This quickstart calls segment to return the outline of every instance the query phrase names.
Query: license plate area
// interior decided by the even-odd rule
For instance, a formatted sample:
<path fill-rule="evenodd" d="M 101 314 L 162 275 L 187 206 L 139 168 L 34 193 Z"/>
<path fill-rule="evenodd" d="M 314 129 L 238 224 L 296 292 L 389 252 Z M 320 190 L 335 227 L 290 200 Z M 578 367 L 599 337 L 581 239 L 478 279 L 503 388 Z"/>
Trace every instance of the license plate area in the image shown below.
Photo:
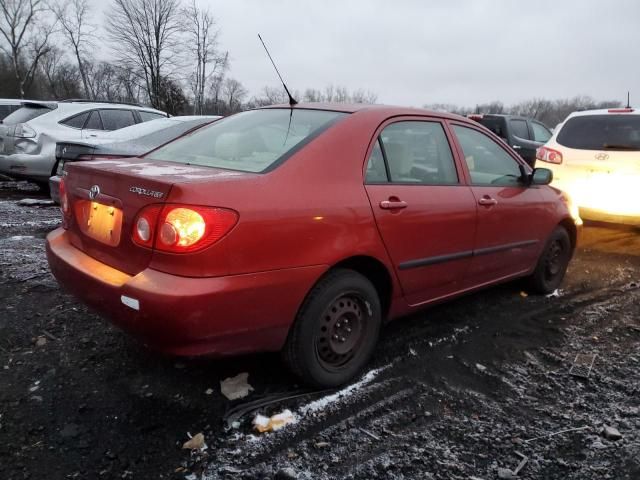
<path fill-rule="evenodd" d="M 114 206 L 102 204 L 94 201 L 86 200 L 82 200 L 77 203 L 77 219 L 81 232 L 91 238 L 97 241 L 110 246 L 117 246 L 120 241 L 122 222 L 122 210 Z"/>

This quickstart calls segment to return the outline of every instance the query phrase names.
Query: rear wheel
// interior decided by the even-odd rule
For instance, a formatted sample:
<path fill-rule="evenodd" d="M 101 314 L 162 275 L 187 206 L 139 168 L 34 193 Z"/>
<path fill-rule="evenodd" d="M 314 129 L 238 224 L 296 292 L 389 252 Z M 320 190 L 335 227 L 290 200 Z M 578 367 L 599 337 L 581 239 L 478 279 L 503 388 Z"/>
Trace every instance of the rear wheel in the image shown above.
<path fill-rule="evenodd" d="M 331 272 L 318 282 L 307 296 L 293 325 L 283 351 L 284 360 L 291 370 L 305 382 L 315 386 L 324 388 L 338 386 L 352 379 L 368 361 L 372 354 L 379 335 L 381 320 L 381 310 L 379 298 L 375 288 L 368 279 L 355 271 L 340 269 Z"/>
<path fill-rule="evenodd" d="M 571 256 L 571 243 L 569 235 L 567 231 L 564 227 L 558 226 L 551 234 L 546 243 L 534 272 L 529 279 L 532 289 L 538 293 L 551 293 L 559 287 L 565 275 Z"/>

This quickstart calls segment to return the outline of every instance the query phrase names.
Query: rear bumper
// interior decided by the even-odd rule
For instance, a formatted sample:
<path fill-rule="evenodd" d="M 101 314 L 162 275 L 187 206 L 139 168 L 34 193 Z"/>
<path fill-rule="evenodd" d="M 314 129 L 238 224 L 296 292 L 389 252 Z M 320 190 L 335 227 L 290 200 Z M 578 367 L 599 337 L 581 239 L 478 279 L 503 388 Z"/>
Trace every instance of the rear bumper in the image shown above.
<path fill-rule="evenodd" d="M 47 235 L 47 255 L 51 271 L 62 286 L 113 323 L 154 349 L 177 355 L 226 355 L 262 351 L 277 351 L 283 346 L 290 326 L 304 297 L 320 275 L 326 270 L 325 266 L 304 267 L 242 275 L 210 278 L 187 278 L 147 269 L 134 276 L 127 275 L 86 255 L 69 242 L 67 233 L 61 228 Z"/>
<path fill-rule="evenodd" d="M 44 154 L 18 154 L 4 155 L 0 154 L 0 172 L 14 178 L 28 179 L 38 181 L 47 181 L 51 175 L 52 170 L 56 159 L 50 155 Z"/>

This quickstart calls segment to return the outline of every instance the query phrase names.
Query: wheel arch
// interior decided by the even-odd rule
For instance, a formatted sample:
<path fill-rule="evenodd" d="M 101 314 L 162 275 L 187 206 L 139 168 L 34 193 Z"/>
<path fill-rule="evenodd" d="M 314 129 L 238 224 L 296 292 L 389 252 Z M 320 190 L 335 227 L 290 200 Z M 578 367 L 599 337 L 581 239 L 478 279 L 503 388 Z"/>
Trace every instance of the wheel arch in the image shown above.
<path fill-rule="evenodd" d="M 571 241 L 572 257 L 577 246 L 578 238 L 578 229 L 576 225 L 574 220 L 570 218 L 565 218 L 557 225 L 565 228 L 569 234 L 570 240 Z"/>

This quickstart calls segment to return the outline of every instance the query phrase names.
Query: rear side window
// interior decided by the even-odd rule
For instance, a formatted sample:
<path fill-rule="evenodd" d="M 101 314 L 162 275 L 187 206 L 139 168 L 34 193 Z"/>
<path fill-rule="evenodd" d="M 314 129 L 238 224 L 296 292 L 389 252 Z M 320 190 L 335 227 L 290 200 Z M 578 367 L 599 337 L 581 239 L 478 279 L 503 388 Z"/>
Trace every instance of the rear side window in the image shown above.
<path fill-rule="evenodd" d="M 441 124 L 437 122 L 419 121 L 408 121 L 394 123 L 386 127 L 379 137 L 391 182 L 396 183 L 408 183 L 428 185 L 449 185 L 458 183 L 458 178 L 451 150 L 447 139 Z M 367 169 L 367 181 L 374 182 L 373 178 L 381 178 L 383 171 L 386 178 L 385 163 L 381 168 L 378 150 L 374 148 Z"/>
<path fill-rule="evenodd" d="M 473 185 L 488 186 L 514 186 L 519 185 L 520 172 L 519 165 L 500 145 L 487 136 L 471 128 L 454 125 L 453 127 L 464 154 L 466 163 L 469 170 Z"/>
<path fill-rule="evenodd" d="M 16 110 L 21 107 L 18 105 L 4 105 L 0 104 L 0 120 L 2 120 L 3 119 Z"/>
<path fill-rule="evenodd" d="M 532 127 L 535 141 L 545 143 L 551 138 L 552 134 L 545 126 L 541 124 L 536 122 L 531 122 Z"/>
<path fill-rule="evenodd" d="M 28 107 L 24 107 L 20 108 L 6 117 L 2 123 L 9 124 L 15 124 L 27 122 L 53 110 L 44 107 Z"/>
<path fill-rule="evenodd" d="M 116 130 L 135 124 L 136 122 L 132 111 L 128 110 L 108 109 L 104 109 L 99 112 L 102 120 L 103 129 L 109 131 Z"/>
<path fill-rule="evenodd" d="M 335 122 L 347 116 L 347 113 L 320 110 L 290 109 L 270 109 L 247 111 L 215 122 L 152 152 L 148 157 L 149 159 L 191 164 L 250 172 L 264 172 L 276 165 L 327 129 Z"/>
<path fill-rule="evenodd" d="M 81 129 L 83 128 L 89 116 L 90 112 L 84 112 L 86 113 L 79 114 L 67 119 L 60 122 L 62 124 L 72 128 Z"/>
<path fill-rule="evenodd" d="M 514 135 L 520 138 L 525 139 L 530 139 L 527 123 L 525 120 L 511 119 L 509 121 Z"/>
<path fill-rule="evenodd" d="M 140 115 L 142 122 L 143 122 L 164 118 L 168 118 L 164 115 L 158 114 L 158 113 L 142 111 L 138 111 L 139 116 Z"/>
<path fill-rule="evenodd" d="M 90 115 L 89 119 L 85 125 L 84 129 L 99 130 L 103 130 L 103 127 L 99 112 L 97 110 L 91 112 Z"/>
<path fill-rule="evenodd" d="M 495 134 L 502 138 L 506 139 L 506 134 L 504 126 L 505 122 L 504 118 L 489 117 L 485 117 L 478 121 L 480 123 L 491 131 Z"/>
<path fill-rule="evenodd" d="M 588 150 L 623 150 L 636 151 L 640 150 L 640 115 L 615 114 L 601 115 L 575 116 L 567 120 L 562 126 L 556 140 L 560 144 L 568 148 Z"/>

